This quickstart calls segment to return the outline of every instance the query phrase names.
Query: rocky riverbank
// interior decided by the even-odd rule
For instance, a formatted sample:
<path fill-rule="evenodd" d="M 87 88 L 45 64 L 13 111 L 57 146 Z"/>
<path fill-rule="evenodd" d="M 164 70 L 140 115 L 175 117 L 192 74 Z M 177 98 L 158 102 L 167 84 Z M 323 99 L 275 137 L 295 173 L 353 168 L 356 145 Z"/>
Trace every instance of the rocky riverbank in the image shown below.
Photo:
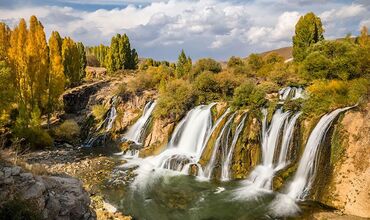
<path fill-rule="evenodd" d="M 117 166 L 120 162 L 101 154 L 90 153 L 80 149 L 72 148 L 71 146 L 50 150 L 26 153 L 18 156 L 14 151 L 8 150 L 2 151 L 1 160 L 0 175 L 1 201 L 10 201 L 14 199 L 8 196 L 21 195 L 18 199 L 34 202 L 44 219 L 54 219 L 49 216 L 56 216 L 67 219 L 131 219 L 131 217 L 125 216 L 105 201 L 104 197 L 101 193 L 101 189 L 111 176 L 113 168 Z"/>

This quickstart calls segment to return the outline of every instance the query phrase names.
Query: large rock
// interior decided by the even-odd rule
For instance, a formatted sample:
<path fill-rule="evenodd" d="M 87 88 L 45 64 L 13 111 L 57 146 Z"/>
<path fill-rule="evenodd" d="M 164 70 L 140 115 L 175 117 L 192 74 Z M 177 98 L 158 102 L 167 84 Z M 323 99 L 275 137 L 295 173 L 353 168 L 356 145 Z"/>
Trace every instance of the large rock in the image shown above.
<path fill-rule="evenodd" d="M 0 165 L 0 172 L 7 175 L 0 175 L 0 208 L 5 203 L 15 198 L 31 202 L 39 210 L 34 210 L 42 213 L 44 219 L 95 219 L 96 217 L 95 212 L 90 209 L 90 198 L 87 192 L 83 189 L 82 184 L 78 179 L 67 177 L 45 176 L 38 176 L 22 171 L 20 167 L 5 165 Z"/>
<path fill-rule="evenodd" d="M 346 113 L 341 122 L 336 128 L 333 136 L 331 154 L 331 159 L 332 173 L 327 180 L 327 186 L 320 199 L 321 202 L 341 210 L 344 214 L 354 215 L 367 218 L 370 218 L 370 143 L 370 104 L 369 102 L 364 112 L 354 111 L 350 111 Z"/>
<path fill-rule="evenodd" d="M 87 105 L 89 101 L 90 97 L 103 87 L 107 85 L 110 81 L 101 81 L 93 83 L 74 88 L 73 89 L 66 92 L 63 96 L 64 109 L 66 113 L 74 114 L 78 113 L 84 109 Z"/>

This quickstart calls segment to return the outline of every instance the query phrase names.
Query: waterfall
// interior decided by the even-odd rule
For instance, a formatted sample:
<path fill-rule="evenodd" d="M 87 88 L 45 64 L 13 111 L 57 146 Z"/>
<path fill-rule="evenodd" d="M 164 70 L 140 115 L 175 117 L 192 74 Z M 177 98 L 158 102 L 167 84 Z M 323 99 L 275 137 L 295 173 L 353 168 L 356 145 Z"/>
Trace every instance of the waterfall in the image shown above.
<path fill-rule="evenodd" d="M 268 129 L 266 131 L 266 120 L 267 114 L 264 113 L 264 127 L 262 135 L 262 163 L 265 167 L 266 166 L 272 167 L 272 165 L 276 149 L 279 139 L 281 130 L 284 124 L 290 115 L 290 111 L 284 112 L 283 112 L 281 108 L 280 108 L 275 111 L 275 112 L 272 118 L 271 123 Z"/>
<path fill-rule="evenodd" d="M 156 105 L 156 101 L 150 101 L 145 105 L 144 110 L 142 115 L 128 130 L 124 135 L 122 138 L 122 141 L 129 140 L 134 142 L 137 144 L 141 145 L 143 143 L 141 143 L 147 127 L 150 121 L 151 120 L 149 120 Z"/>
<path fill-rule="evenodd" d="M 304 92 L 303 88 L 299 87 L 285 87 L 279 91 L 279 98 L 282 102 L 283 101 L 290 99 L 293 100 L 301 98 L 304 98 Z"/>
<path fill-rule="evenodd" d="M 245 114 L 239 123 L 236 128 L 235 134 L 234 134 L 228 154 L 226 159 L 222 165 L 221 174 L 221 180 L 224 181 L 228 181 L 230 178 L 230 166 L 232 159 L 233 153 L 240 134 L 242 131 L 244 127 L 245 122 L 247 115 L 248 114 Z"/>
<path fill-rule="evenodd" d="M 288 164 L 287 157 L 289 147 L 292 140 L 293 135 L 296 122 L 299 117 L 302 113 L 303 112 L 298 112 L 290 119 L 288 123 L 285 123 L 284 131 L 283 136 L 280 152 L 278 162 L 278 166 L 277 164 L 276 170 L 280 170 L 282 169 Z"/>
<path fill-rule="evenodd" d="M 308 193 L 311 187 L 315 177 L 315 166 L 317 157 L 317 153 L 320 145 L 323 141 L 330 126 L 332 121 L 341 113 L 353 107 L 347 107 L 345 108 L 341 108 L 334 111 L 323 116 L 313 130 L 310 135 L 308 140 L 297 170 L 295 174 L 294 178 L 290 185 L 288 189 L 288 194 L 291 198 L 298 199 L 303 199 Z"/>
<path fill-rule="evenodd" d="M 176 127 L 168 144 L 168 148 L 175 148 L 179 151 L 186 153 L 190 153 L 197 157 L 201 154 L 202 148 L 205 144 L 207 136 L 209 135 L 212 128 L 212 119 L 211 108 L 216 104 L 214 103 L 206 106 L 202 105 L 195 108 L 188 112 L 186 116 Z"/>
<path fill-rule="evenodd" d="M 262 161 L 260 165 L 256 166 L 248 178 L 244 183 L 245 183 L 240 189 L 236 190 L 236 197 L 246 197 L 254 195 L 260 191 L 271 190 L 272 180 L 277 171 L 282 169 L 287 165 L 286 160 L 289 146 L 292 140 L 295 125 L 297 120 L 301 113 L 295 113 L 292 117 L 290 111 L 284 112 L 280 108 L 275 111 L 270 124 L 267 123 L 267 109 L 262 109 L 263 116 L 262 125 L 262 135 L 261 139 L 262 153 Z M 280 152 L 277 164 L 274 163 L 274 160 L 277 156 L 278 148 Z M 282 139 L 280 145 L 280 139 L 282 133 Z"/>
<path fill-rule="evenodd" d="M 221 146 L 221 153 L 223 154 L 222 156 L 224 159 L 226 154 L 228 143 L 229 145 L 229 138 L 231 130 L 231 124 L 234 118 L 235 114 L 234 112 L 228 119 L 218 136 L 213 147 L 213 149 L 211 157 L 208 163 L 205 168 L 204 173 L 205 177 L 209 179 L 211 178 L 212 174 L 212 172 L 216 164 L 217 154 L 217 152 Z"/>
<path fill-rule="evenodd" d="M 116 109 L 114 105 L 113 104 L 109 112 L 107 119 L 106 118 L 107 123 L 106 128 L 106 132 L 109 132 L 113 126 L 113 124 L 117 116 L 117 112 Z"/>
<path fill-rule="evenodd" d="M 90 136 L 85 144 L 82 145 L 85 147 L 91 147 L 97 144 L 98 142 L 98 145 L 103 145 L 106 140 L 107 135 L 108 133 L 112 128 L 114 123 L 117 116 L 117 111 L 115 107 L 116 97 L 111 98 L 111 106 L 104 121 L 99 125 L 94 133 Z M 105 130 L 102 131 L 103 127 Z"/>

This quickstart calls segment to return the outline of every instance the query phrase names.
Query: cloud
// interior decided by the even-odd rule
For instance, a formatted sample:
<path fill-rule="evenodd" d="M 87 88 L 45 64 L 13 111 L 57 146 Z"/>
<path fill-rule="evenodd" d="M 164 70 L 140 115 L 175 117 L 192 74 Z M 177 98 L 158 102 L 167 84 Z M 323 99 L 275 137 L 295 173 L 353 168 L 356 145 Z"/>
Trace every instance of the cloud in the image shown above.
<path fill-rule="evenodd" d="M 39 0 L 30 0 L 31 3 L 37 1 L 36 5 L 0 7 L 0 20 L 5 22 L 12 26 L 22 17 L 27 18 L 35 14 L 44 24 L 47 35 L 53 30 L 58 30 L 63 36 L 70 36 L 86 45 L 108 44 L 112 36 L 117 33 L 128 33 L 133 45 L 141 56 L 162 59 L 175 60 L 179 52 L 182 48 L 195 59 L 202 57 L 212 57 L 223 60 L 233 55 L 245 56 L 252 52 L 260 52 L 267 50 L 290 45 L 295 25 L 300 16 L 309 11 L 313 11 L 321 16 L 325 24 L 326 34 L 330 37 L 340 37 L 349 32 L 356 32 L 360 24 L 369 24 L 368 16 L 369 6 L 362 3 L 346 3 L 342 1 L 328 1 L 322 0 L 318 3 L 304 0 L 297 1 L 289 0 L 251 0 L 247 1 L 237 0 L 222 1 L 218 0 L 168 0 L 164 1 L 156 0 L 108 0 L 103 3 L 113 5 L 114 9 L 103 7 L 92 10 L 86 8 L 74 7 L 73 4 L 100 4 L 102 1 L 92 0 L 58 0 L 58 4 L 53 4 L 51 0 L 41 5 Z"/>

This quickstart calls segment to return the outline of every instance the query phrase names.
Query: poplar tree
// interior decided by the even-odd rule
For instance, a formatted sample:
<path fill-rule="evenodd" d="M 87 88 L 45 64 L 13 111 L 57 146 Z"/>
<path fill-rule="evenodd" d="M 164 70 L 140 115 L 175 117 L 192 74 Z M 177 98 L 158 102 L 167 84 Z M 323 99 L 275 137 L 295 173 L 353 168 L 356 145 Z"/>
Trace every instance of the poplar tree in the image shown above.
<path fill-rule="evenodd" d="M 10 38 L 10 46 L 8 52 L 8 56 L 10 64 L 14 73 L 13 79 L 16 91 L 17 92 L 18 108 L 23 108 L 24 110 L 27 106 L 26 102 L 30 97 L 28 88 L 27 87 L 28 76 L 27 75 L 27 60 L 26 53 L 23 51 L 26 46 L 27 35 L 28 33 L 26 23 L 24 19 L 21 19 L 18 25 L 14 29 L 11 33 Z"/>
<path fill-rule="evenodd" d="M 307 55 L 307 48 L 311 45 L 319 41 L 324 40 L 322 23 L 320 18 L 316 16 L 312 11 L 303 16 L 301 16 L 295 27 L 295 34 L 293 37 L 293 56 L 295 61 L 302 61 Z"/>
<path fill-rule="evenodd" d="M 7 52 L 10 46 L 10 37 L 11 31 L 7 25 L 5 23 L 1 22 L 0 23 L 0 61 L 8 59 L 7 58 Z"/>
<path fill-rule="evenodd" d="M 63 93 L 65 86 L 65 79 L 63 62 L 62 57 L 62 39 L 57 31 L 53 31 L 50 37 L 49 42 L 49 47 L 50 65 L 48 81 L 48 103 L 47 107 L 48 117 L 48 126 L 50 119 L 50 114 L 58 105 L 58 100 L 59 96 Z"/>
<path fill-rule="evenodd" d="M 78 42 L 77 45 L 79 53 L 80 61 L 80 65 L 79 78 L 82 79 L 86 76 L 86 69 L 87 61 L 86 56 L 85 47 L 82 42 Z"/>
<path fill-rule="evenodd" d="M 79 51 L 77 45 L 70 37 L 67 37 L 63 39 L 62 48 L 62 58 L 63 62 L 64 72 L 66 78 L 66 82 L 67 86 L 70 86 L 80 81 L 80 69 L 81 71 L 80 58 Z"/>
<path fill-rule="evenodd" d="M 184 51 L 185 50 L 182 50 L 178 58 L 177 64 L 176 67 L 176 77 L 179 78 L 186 76 L 190 71 L 192 66 L 192 61 L 190 57 L 187 57 Z"/>
<path fill-rule="evenodd" d="M 29 80 L 27 87 L 30 91 L 30 97 L 31 95 L 30 103 L 32 110 L 37 106 L 42 108 L 46 101 L 47 79 L 49 71 L 49 51 L 43 26 L 37 19 L 35 16 L 31 16 L 30 21 L 30 25 L 26 45 L 27 68 L 27 72 Z"/>

